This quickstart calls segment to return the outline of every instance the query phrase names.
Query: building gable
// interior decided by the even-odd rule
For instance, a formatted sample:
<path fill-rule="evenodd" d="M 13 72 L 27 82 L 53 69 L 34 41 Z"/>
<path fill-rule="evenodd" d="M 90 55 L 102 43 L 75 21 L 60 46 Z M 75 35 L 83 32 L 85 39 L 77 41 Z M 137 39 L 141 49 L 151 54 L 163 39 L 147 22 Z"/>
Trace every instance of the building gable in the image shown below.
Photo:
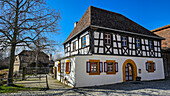
<path fill-rule="evenodd" d="M 124 16 L 120 14 L 113 12 L 98 8 L 91 6 L 90 6 L 80 20 L 77 25 L 73 30 L 68 37 L 64 42 L 63 44 L 64 44 L 69 41 L 69 40 L 75 36 L 80 32 L 85 29 L 89 26 L 94 25 L 100 27 L 102 27 L 114 29 L 125 31 L 133 33 L 146 35 L 162 39 L 164 39 L 155 34 L 151 32 L 147 29 L 138 24 Z"/>

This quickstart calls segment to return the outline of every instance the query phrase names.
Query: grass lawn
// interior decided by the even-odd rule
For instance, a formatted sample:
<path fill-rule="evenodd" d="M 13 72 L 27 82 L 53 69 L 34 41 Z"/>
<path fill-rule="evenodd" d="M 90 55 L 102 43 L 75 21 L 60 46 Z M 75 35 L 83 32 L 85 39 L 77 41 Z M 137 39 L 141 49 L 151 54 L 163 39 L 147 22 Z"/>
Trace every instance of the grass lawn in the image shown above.
<path fill-rule="evenodd" d="M 22 85 L 17 84 L 14 86 L 10 86 L 4 85 L 0 86 L 0 93 L 12 93 L 20 91 L 38 91 L 41 89 L 39 88 L 27 88 Z"/>

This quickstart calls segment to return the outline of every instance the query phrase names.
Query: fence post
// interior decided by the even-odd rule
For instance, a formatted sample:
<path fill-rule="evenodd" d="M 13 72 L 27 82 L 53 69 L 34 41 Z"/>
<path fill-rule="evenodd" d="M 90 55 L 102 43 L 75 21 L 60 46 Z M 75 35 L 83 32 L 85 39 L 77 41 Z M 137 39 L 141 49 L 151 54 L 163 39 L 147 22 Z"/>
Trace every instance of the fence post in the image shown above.
<path fill-rule="evenodd" d="M 26 67 L 23 67 L 22 78 L 22 80 L 25 80 L 26 72 Z"/>
<path fill-rule="evenodd" d="M 46 74 L 46 84 L 48 90 L 49 88 L 48 83 L 48 79 Z"/>

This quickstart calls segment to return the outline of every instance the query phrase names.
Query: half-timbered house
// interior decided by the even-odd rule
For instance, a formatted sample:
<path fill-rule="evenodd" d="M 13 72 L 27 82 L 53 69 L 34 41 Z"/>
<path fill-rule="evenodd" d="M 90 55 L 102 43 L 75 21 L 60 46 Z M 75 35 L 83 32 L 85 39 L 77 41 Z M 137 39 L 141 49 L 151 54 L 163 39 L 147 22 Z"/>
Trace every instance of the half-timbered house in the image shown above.
<path fill-rule="evenodd" d="M 164 79 L 163 59 L 161 53 L 161 40 L 165 39 L 151 32 L 145 28 L 124 16 L 120 14 L 98 8 L 90 6 L 82 17 L 79 22 L 76 22 L 73 30 L 66 40 L 63 43 L 65 51 L 65 57 L 61 59 L 56 61 L 55 64 L 57 70 L 56 74 L 56 78 L 62 82 L 74 87 L 96 86 L 97 85 L 111 84 L 129 81 L 136 81 L 136 79 L 147 80 Z"/>

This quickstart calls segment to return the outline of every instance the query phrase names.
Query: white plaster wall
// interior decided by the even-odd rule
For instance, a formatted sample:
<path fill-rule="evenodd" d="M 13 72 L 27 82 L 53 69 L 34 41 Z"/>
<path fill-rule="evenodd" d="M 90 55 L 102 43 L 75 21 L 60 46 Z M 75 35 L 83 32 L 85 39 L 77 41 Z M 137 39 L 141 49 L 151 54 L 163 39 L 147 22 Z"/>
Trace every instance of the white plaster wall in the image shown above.
<path fill-rule="evenodd" d="M 148 41 L 149 40 L 145 39 L 145 44 L 148 45 Z"/>
<path fill-rule="evenodd" d="M 94 38 L 97 38 L 98 40 L 99 36 L 99 32 L 96 32 L 95 30 L 94 34 Z"/>
<path fill-rule="evenodd" d="M 66 78 L 67 78 L 70 83 L 67 85 L 74 87 L 75 85 L 75 70 L 76 72 L 75 66 L 75 62 L 76 58 L 74 57 L 69 57 L 71 58 L 61 60 L 61 64 L 64 63 L 64 75 L 63 73 L 64 77 L 62 78 L 61 78 L 61 82 L 64 83 L 63 79 Z M 71 70 L 70 74 L 66 74 L 65 71 L 66 65 L 65 61 L 68 60 L 70 60 L 71 64 Z M 61 73 L 57 72 L 57 81 L 58 79 L 60 82 L 60 74 Z M 57 70 L 58 72 L 58 62 L 60 61 L 56 61 L 55 64 L 56 68 L 57 66 Z"/>
<path fill-rule="evenodd" d="M 81 48 L 81 37 L 79 40 L 79 48 Z"/>
<path fill-rule="evenodd" d="M 73 51 L 75 52 L 71 52 L 71 56 L 72 55 L 78 54 L 78 51 Z"/>
<path fill-rule="evenodd" d="M 86 46 L 88 46 L 90 44 L 89 35 L 86 35 Z"/>
<path fill-rule="evenodd" d="M 98 47 L 98 40 L 94 40 L 94 45 L 97 45 Z"/>
<path fill-rule="evenodd" d="M 104 53 L 104 50 L 103 52 L 104 48 L 99 48 L 99 53 Z"/>
<path fill-rule="evenodd" d="M 116 40 L 115 35 L 114 33 L 113 36 L 113 40 Z"/>
<path fill-rule="evenodd" d="M 141 39 L 142 44 L 144 44 L 144 39 Z"/>
<path fill-rule="evenodd" d="M 132 37 L 129 37 L 129 42 L 132 42 Z"/>
<path fill-rule="evenodd" d="M 103 46 L 103 40 L 100 40 L 100 46 Z"/>
<path fill-rule="evenodd" d="M 73 50 L 73 43 L 71 43 L 71 54 Z"/>
<path fill-rule="evenodd" d="M 118 33 L 117 36 L 117 41 L 121 41 L 121 37 Z"/>
<path fill-rule="evenodd" d="M 127 59 L 131 59 L 136 63 L 137 69 L 137 76 L 141 76 L 141 80 L 149 80 L 160 79 L 164 79 L 163 58 L 153 58 L 135 57 L 117 56 L 98 55 L 93 55 L 91 56 L 76 56 L 76 71 L 75 75 L 76 79 L 76 87 L 94 86 L 97 85 L 112 84 L 116 83 L 123 82 L 123 77 L 122 68 L 123 64 Z M 105 62 L 107 60 L 116 60 L 117 63 L 118 61 L 118 72 L 116 74 L 108 75 L 107 76 L 105 72 L 100 73 L 100 75 L 89 75 L 89 73 L 86 73 L 86 61 L 89 61 L 89 59 L 100 60 L 100 62 Z M 145 62 L 148 62 L 146 61 L 151 61 L 155 62 L 156 66 L 156 71 L 152 73 L 148 73 L 146 70 Z M 141 74 L 139 74 L 138 70 L 141 69 Z"/>
<path fill-rule="evenodd" d="M 80 50 L 79 49 L 80 54 L 88 54 L 89 48 L 90 47 L 85 47 L 87 48 L 84 48 Z"/>

